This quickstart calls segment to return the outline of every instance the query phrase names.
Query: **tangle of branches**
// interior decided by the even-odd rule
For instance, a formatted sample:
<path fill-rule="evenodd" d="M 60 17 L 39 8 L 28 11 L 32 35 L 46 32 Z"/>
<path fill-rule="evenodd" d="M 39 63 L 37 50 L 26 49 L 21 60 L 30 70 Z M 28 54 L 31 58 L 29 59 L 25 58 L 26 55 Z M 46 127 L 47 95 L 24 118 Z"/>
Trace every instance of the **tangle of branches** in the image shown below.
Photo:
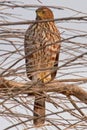
<path fill-rule="evenodd" d="M 55 21 L 61 33 L 62 38 L 61 41 L 62 45 L 61 46 L 60 59 L 58 68 L 58 73 L 54 81 L 44 85 L 44 87 L 40 86 L 44 84 L 33 83 L 27 79 L 25 67 L 24 43 L 24 35 L 27 28 L 30 24 L 38 22 L 47 22 L 47 20 L 43 21 L 35 21 L 35 16 L 30 14 L 34 14 L 36 8 L 40 7 L 41 5 L 29 4 L 29 2 L 25 2 L 18 1 L 2 0 L 0 3 L 0 120 L 4 119 L 5 125 L 0 128 L 1 129 L 8 130 L 12 129 L 19 130 L 23 129 L 24 130 L 33 129 L 34 127 L 32 123 L 33 117 L 32 112 L 33 114 L 33 108 L 34 94 L 44 91 L 44 97 L 46 97 L 46 113 L 45 117 L 47 122 L 41 128 L 51 129 L 68 130 L 76 130 L 87 129 L 87 110 L 86 112 L 87 106 L 87 33 L 86 28 L 80 27 L 87 24 L 87 13 L 82 12 L 74 9 L 62 6 L 47 6 L 50 8 L 55 12 L 55 11 L 59 13 L 61 12 L 62 16 L 56 14 Z M 70 12 L 70 15 L 62 15 L 66 13 L 66 12 Z M 43 5 L 42 1 L 37 1 Z"/>

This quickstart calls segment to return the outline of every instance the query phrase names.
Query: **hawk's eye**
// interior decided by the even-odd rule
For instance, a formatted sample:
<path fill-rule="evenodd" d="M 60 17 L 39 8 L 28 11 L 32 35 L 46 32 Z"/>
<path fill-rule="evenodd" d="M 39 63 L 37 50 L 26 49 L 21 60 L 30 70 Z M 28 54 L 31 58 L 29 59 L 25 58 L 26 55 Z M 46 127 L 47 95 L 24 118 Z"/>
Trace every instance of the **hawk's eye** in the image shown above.
<path fill-rule="evenodd" d="M 43 9 L 42 13 L 45 14 L 45 11 Z"/>

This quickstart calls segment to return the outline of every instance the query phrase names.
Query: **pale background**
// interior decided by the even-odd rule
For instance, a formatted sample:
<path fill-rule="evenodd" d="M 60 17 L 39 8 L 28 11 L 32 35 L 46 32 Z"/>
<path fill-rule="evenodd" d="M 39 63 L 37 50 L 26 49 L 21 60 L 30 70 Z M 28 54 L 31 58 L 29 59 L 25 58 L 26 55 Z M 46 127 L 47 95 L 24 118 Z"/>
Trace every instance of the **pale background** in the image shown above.
<path fill-rule="evenodd" d="M 28 4 L 32 5 L 36 4 L 35 5 L 55 6 L 59 7 L 58 6 L 62 8 L 63 6 L 64 10 L 53 9 L 52 7 L 52 9 L 54 13 L 56 19 L 57 18 L 67 17 L 74 16 L 80 16 L 80 12 L 79 14 L 73 11 L 69 10 L 69 8 L 80 11 L 87 14 L 87 1 L 85 0 L 54 0 L 56 1 L 52 0 L 41 0 L 42 3 L 40 3 L 36 0 L 21 0 L 21 4 Z M 35 15 L 35 8 L 31 8 L 30 10 L 30 8 L 24 9 L 17 8 L 15 9 L 6 10 L 6 13 L 8 10 L 8 14 L 10 12 L 16 14 L 20 16 L 20 19 L 19 20 L 16 18 L 9 18 L 9 20 L 13 22 L 14 20 L 14 22 L 19 21 L 26 20 L 24 19 L 29 20 L 34 20 L 36 16 Z M 71 21 L 67 22 L 57 22 L 57 26 L 59 26 L 60 32 L 63 33 L 63 29 L 60 27 L 69 28 L 73 28 L 79 30 L 85 31 L 87 34 L 87 22 L 85 23 L 77 24 L 79 23 L 70 22 Z M 73 75 L 69 74 L 68 76 L 63 76 L 66 72 L 67 74 L 67 70 L 61 70 L 60 68 L 59 73 L 57 76 L 61 79 L 61 77 L 64 78 L 70 78 L 70 76 L 72 77 L 76 77 L 76 75 Z M 9 124 L 4 118 L 0 117 L 0 130 L 5 130 L 3 129 L 7 127 L 5 126 L 9 126 L 7 125 Z M 83 72 L 83 76 L 86 77 L 87 77 L 87 66 L 85 66 L 83 71 L 83 68 L 82 67 Z M 84 40 L 79 38 L 78 38 L 75 40 L 79 42 L 87 43 L 87 39 L 84 39 L 86 41 L 82 41 Z M 26 30 L 29 25 L 23 25 L 25 26 L 20 26 L 17 28 L 22 28 Z M 64 35 L 62 34 L 63 37 L 67 37 L 67 34 L 69 37 L 69 32 L 66 31 Z M 63 64 L 61 63 L 62 60 L 63 58 L 61 53 L 60 58 L 60 63 L 59 65 Z M 80 73 L 79 76 L 80 78 L 82 75 L 82 73 Z M 52 129 L 56 130 L 56 128 L 51 128 L 50 126 L 50 129 Z M 70 36 L 71 35 L 74 33 L 70 32 Z M 16 28 L 13 26 L 11 26 L 11 28 Z M 84 49 L 85 53 L 87 50 L 87 49 Z M 12 128 L 11 130 L 15 130 L 15 127 L 14 129 Z M 53 108 L 51 109 L 55 109 L 51 106 L 49 106 Z M 0 60 L 2 60 L 1 57 Z M 21 130 L 21 128 L 18 129 Z M 12 49 L 11 47 L 10 49 Z M 67 57 L 66 55 L 65 57 Z M 24 63 L 23 61 L 22 63 Z M 70 69 L 69 72 L 70 73 Z M 22 111 L 21 109 L 20 111 Z M 67 116 L 66 114 L 65 116 Z"/>

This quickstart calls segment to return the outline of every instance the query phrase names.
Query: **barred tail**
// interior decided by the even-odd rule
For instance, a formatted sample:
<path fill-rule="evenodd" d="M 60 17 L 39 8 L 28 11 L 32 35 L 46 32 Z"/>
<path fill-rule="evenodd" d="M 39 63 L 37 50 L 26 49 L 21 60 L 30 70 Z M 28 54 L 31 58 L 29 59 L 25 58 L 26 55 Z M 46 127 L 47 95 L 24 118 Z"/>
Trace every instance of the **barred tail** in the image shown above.
<path fill-rule="evenodd" d="M 45 97 L 43 97 L 43 93 L 39 93 L 41 94 L 35 95 L 34 108 L 34 118 L 33 122 L 35 126 L 40 126 L 45 123 Z"/>

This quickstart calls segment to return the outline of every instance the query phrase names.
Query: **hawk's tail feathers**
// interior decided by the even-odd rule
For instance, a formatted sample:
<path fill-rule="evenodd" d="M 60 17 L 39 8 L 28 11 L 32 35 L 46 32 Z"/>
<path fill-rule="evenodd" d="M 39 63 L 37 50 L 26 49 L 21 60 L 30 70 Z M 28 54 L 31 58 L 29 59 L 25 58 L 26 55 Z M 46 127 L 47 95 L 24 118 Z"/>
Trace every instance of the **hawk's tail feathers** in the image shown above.
<path fill-rule="evenodd" d="M 40 126 L 44 124 L 45 122 L 45 96 L 44 98 L 43 93 L 40 93 L 40 96 L 39 94 L 35 95 L 34 108 L 34 118 L 33 122 L 35 126 Z"/>

